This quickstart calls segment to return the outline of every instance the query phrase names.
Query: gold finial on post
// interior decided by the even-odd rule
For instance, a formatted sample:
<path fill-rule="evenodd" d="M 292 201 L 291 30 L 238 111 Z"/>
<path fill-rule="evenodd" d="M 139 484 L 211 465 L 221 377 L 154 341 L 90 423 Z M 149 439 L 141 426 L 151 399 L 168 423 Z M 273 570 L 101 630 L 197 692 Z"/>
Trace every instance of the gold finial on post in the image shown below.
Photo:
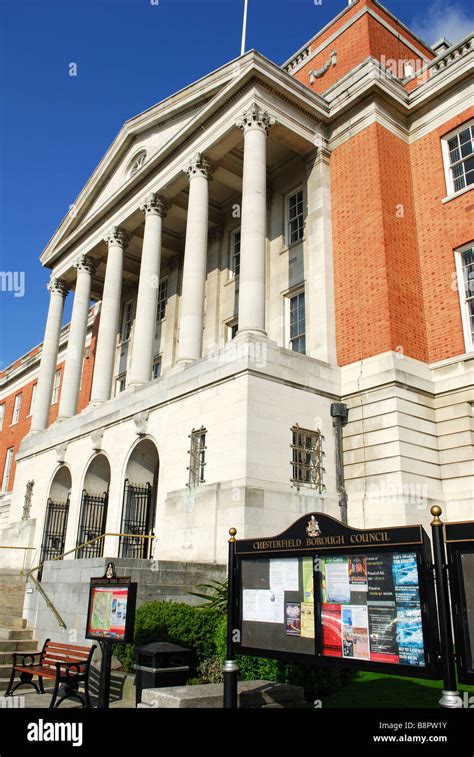
<path fill-rule="evenodd" d="M 229 536 L 230 534 L 229 542 L 234 542 L 236 541 L 235 537 L 237 533 L 237 529 L 232 527 L 232 528 L 229 529 Z"/>
<path fill-rule="evenodd" d="M 441 519 L 440 521 L 440 517 L 442 513 L 442 508 L 438 505 L 433 505 L 430 510 L 431 514 L 433 517 L 433 521 L 431 522 L 431 526 L 441 526 L 443 525 Z"/>

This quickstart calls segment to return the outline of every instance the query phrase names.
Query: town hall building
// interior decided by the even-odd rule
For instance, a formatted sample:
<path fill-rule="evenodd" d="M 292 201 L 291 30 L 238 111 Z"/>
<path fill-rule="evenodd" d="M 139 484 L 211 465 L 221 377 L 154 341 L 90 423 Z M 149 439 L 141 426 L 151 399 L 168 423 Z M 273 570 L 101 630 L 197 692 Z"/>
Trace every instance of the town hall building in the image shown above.
<path fill-rule="evenodd" d="M 51 270 L 44 343 L 0 374 L 0 412 L 2 418 L 0 544 L 26 550 L 0 550 L 3 567 L 40 565 L 69 551 L 63 570 L 75 559 L 96 566 L 102 557 L 141 561 L 224 566 L 229 528 L 236 527 L 240 538 L 280 533 L 301 514 L 318 510 L 360 528 L 430 522 L 429 506 L 441 503 L 446 520 L 474 518 L 474 252 L 473 248 L 474 170 L 473 35 L 428 46 L 376 0 L 354 0 L 280 67 L 256 51 L 248 52 L 126 122 L 41 255 L 41 264 Z M 73 299 L 71 322 L 62 327 L 65 297 Z"/>

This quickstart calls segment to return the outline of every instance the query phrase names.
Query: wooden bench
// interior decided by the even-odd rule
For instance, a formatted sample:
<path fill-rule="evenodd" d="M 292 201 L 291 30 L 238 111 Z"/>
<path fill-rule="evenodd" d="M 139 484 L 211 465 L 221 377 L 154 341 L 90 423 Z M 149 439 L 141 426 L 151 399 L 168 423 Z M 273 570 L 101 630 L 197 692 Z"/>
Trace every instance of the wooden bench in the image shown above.
<path fill-rule="evenodd" d="M 40 695 L 44 693 L 43 679 L 55 680 L 54 690 L 49 708 L 58 707 L 64 699 L 71 698 L 79 699 L 84 707 L 91 708 L 89 693 L 89 674 L 92 657 L 97 645 L 89 647 L 53 642 L 47 638 L 41 652 L 24 654 L 20 653 L 13 653 L 13 664 L 9 684 L 4 696 L 12 696 L 15 690 L 24 685 L 32 685 Z M 64 684 L 65 693 L 55 705 L 60 684 Z M 79 693 L 79 683 L 84 683 L 84 698 Z M 20 681 L 13 685 L 17 671 L 20 675 Z M 38 686 L 33 680 L 34 675 L 38 676 Z M 35 658 L 40 658 L 36 663 Z"/>

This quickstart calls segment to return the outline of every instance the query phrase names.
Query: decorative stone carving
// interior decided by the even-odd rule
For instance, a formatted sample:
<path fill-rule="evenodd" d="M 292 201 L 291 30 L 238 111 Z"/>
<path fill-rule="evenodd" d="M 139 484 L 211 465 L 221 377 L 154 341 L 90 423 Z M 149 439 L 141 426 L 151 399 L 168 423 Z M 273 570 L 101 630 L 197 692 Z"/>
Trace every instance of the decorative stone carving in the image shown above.
<path fill-rule="evenodd" d="M 94 451 L 100 451 L 102 446 L 102 441 L 104 433 L 104 429 L 97 429 L 90 434 L 91 439 Z"/>
<path fill-rule="evenodd" d="M 61 464 L 64 463 L 67 449 L 69 444 L 65 443 L 61 443 L 55 447 L 55 451 L 57 456 L 57 462 Z"/>
<path fill-rule="evenodd" d="M 332 51 L 329 58 L 324 66 L 317 70 L 312 70 L 309 72 L 310 80 L 310 84 L 313 84 L 315 79 L 323 77 L 325 74 L 331 67 L 336 65 L 337 61 L 337 55 L 336 51 Z"/>
<path fill-rule="evenodd" d="M 171 205 L 172 204 L 159 194 L 153 193 L 148 194 L 140 207 L 140 209 L 144 212 L 145 216 L 150 215 L 158 215 L 165 219 L 167 212 Z"/>
<path fill-rule="evenodd" d="M 117 245 L 121 247 L 126 248 L 128 244 L 129 239 L 128 235 L 124 230 L 117 226 L 114 226 L 108 234 L 104 237 L 104 241 L 109 245 Z"/>
<path fill-rule="evenodd" d="M 148 411 L 142 411 L 133 416 L 133 420 L 136 428 L 136 434 L 140 436 L 145 435 L 147 432 L 149 415 Z"/>
<path fill-rule="evenodd" d="M 74 260 L 73 267 L 79 272 L 84 271 L 92 275 L 96 272 L 97 266 L 96 262 L 89 256 L 85 254 L 81 254 Z"/>
<path fill-rule="evenodd" d="M 183 168 L 183 170 L 187 175 L 189 179 L 191 179 L 196 176 L 200 176 L 205 178 L 210 179 L 213 170 L 207 160 L 203 156 L 201 152 L 197 152 Z"/>
<path fill-rule="evenodd" d="M 58 278 L 51 278 L 47 286 L 47 287 L 51 294 L 57 294 L 65 298 L 67 296 L 68 292 L 66 285 Z"/>
<path fill-rule="evenodd" d="M 263 130 L 267 133 L 272 126 L 276 123 L 276 119 L 266 111 L 264 111 L 256 102 L 248 109 L 242 115 L 236 122 L 236 126 L 244 132 L 252 128 L 257 128 Z"/>

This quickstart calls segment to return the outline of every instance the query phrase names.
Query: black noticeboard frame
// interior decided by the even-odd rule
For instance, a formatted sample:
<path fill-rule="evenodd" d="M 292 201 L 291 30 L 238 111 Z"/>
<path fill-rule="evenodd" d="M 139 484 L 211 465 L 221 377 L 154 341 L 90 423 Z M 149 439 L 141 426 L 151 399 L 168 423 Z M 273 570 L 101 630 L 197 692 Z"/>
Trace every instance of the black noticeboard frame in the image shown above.
<path fill-rule="evenodd" d="M 313 571 L 315 631 L 314 654 L 247 646 L 241 641 L 235 645 L 240 653 L 253 656 L 267 657 L 311 665 L 332 666 L 429 679 L 438 679 L 441 673 L 438 630 L 430 540 L 421 525 L 367 529 L 355 529 L 323 513 L 308 513 L 297 520 L 285 531 L 275 536 L 255 539 L 236 540 L 234 544 L 234 566 L 235 590 L 229 599 L 233 604 L 235 624 L 242 640 L 243 624 L 253 621 L 243 621 L 242 580 L 243 565 L 250 560 L 312 557 L 314 567 L 315 558 L 370 554 L 390 555 L 399 552 L 412 552 L 416 554 L 419 582 L 419 591 L 425 659 L 425 666 L 420 666 L 323 655 L 321 616 L 321 576 Z"/>
<path fill-rule="evenodd" d="M 474 615 L 469 619 L 468 606 L 466 592 L 466 585 L 462 559 L 464 555 L 473 555 L 474 561 L 474 521 L 464 521 L 444 524 L 444 536 L 447 547 L 447 553 L 450 581 L 450 590 L 455 641 L 458 679 L 463 684 L 474 684 L 474 644 L 471 643 L 472 629 L 474 622 Z"/>
<path fill-rule="evenodd" d="M 137 585 L 136 583 L 132 583 L 130 577 L 120 577 L 115 574 L 115 568 L 111 562 L 107 568 L 106 574 L 102 577 L 94 577 L 90 579 L 86 631 L 85 638 L 100 641 L 107 641 L 117 644 L 133 643 L 134 637 Z M 107 588 L 111 590 L 122 590 L 127 589 L 127 605 L 125 623 L 125 628 L 123 637 L 118 637 L 114 635 L 100 634 L 94 633 L 90 630 L 90 626 L 93 594 L 96 588 Z"/>

